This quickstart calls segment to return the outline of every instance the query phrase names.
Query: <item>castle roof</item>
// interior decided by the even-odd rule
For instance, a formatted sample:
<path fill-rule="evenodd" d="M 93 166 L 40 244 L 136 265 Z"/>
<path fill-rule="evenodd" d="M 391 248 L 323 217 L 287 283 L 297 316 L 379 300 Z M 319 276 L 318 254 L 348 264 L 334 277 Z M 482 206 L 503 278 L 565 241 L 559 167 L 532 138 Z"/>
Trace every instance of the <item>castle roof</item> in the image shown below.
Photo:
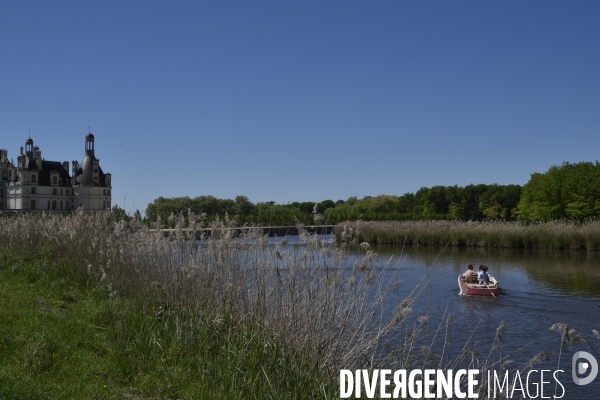
<path fill-rule="evenodd" d="M 42 186 L 50 186 L 51 182 L 50 175 L 51 171 L 59 171 L 59 176 L 62 181 L 62 186 L 70 186 L 70 177 L 68 171 L 66 170 L 61 162 L 54 161 L 50 161 L 42 160 L 42 169 L 40 174 L 39 183 Z"/>
<path fill-rule="evenodd" d="M 106 186 L 105 179 L 105 174 L 99 164 L 97 165 L 98 171 L 98 181 L 97 185 L 93 180 L 93 172 L 95 158 L 86 153 L 78 171 L 76 172 L 75 177 L 80 186 L 85 187 L 92 187 L 96 186 L 104 187 Z"/>

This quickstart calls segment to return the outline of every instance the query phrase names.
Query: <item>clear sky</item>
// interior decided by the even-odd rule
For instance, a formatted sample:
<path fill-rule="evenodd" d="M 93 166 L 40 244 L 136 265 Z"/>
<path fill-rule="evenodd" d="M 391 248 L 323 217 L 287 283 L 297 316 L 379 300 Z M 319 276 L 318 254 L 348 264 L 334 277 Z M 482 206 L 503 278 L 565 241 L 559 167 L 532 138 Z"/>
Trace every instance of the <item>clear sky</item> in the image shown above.
<path fill-rule="evenodd" d="M 14 159 L 30 133 L 46 159 L 60 161 L 82 160 L 88 125 L 95 136 L 96 154 L 104 171 L 113 173 L 113 203 L 141 209 L 158 197 L 212 195 L 223 199 L 245 194 L 252 201 L 317 201 L 383 194 L 399 195 L 435 185 L 525 184 L 533 172 L 545 172 L 552 164 L 600 160 L 600 1 L 216 1 L 0 1 L 0 145 Z"/>

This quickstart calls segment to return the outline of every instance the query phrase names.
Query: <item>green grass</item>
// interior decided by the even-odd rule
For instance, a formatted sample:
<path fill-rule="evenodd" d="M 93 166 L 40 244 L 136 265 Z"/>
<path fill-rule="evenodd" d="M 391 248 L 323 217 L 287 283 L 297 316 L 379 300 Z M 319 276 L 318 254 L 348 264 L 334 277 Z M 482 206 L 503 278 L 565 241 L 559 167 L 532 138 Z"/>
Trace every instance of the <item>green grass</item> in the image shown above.
<path fill-rule="evenodd" d="M 109 286 L 83 274 L 65 262 L 52 261 L 50 252 L 34 255 L 3 252 L 0 256 L 0 399 L 106 399 L 245 398 L 336 398 L 335 378 L 324 376 L 310 363 L 293 356 L 293 351 L 282 348 L 277 340 L 259 325 L 240 324 L 227 315 L 211 315 L 197 309 L 165 303 L 159 304 L 157 300 L 116 292 Z"/>

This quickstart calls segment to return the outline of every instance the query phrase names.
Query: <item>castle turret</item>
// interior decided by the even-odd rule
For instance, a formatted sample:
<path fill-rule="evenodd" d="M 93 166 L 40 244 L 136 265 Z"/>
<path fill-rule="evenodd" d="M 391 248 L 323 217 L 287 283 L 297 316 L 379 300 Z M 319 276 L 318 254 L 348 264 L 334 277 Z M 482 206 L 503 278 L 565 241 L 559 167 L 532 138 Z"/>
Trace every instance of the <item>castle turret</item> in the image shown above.
<path fill-rule="evenodd" d="M 90 132 L 86 135 L 85 140 L 85 153 L 86 155 L 90 155 L 90 157 L 94 158 L 94 135 Z"/>
<path fill-rule="evenodd" d="M 26 141 L 25 149 L 27 157 L 30 159 L 33 159 L 33 140 L 29 137 Z"/>

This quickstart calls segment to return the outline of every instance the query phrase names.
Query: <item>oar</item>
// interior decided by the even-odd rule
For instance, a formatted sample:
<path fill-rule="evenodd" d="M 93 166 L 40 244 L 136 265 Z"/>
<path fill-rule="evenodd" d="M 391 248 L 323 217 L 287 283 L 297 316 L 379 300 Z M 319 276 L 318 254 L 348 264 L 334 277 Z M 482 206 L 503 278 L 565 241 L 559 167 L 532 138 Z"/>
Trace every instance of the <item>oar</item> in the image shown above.
<path fill-rule="evenodd" d="M 484 281 L 483 280 L 484 285 L 488 288 L 489 291 L 490 289 L 490 292 L 494 298 L 496 297 L 493 292 L 489 287 L 487 283 Z"/>

